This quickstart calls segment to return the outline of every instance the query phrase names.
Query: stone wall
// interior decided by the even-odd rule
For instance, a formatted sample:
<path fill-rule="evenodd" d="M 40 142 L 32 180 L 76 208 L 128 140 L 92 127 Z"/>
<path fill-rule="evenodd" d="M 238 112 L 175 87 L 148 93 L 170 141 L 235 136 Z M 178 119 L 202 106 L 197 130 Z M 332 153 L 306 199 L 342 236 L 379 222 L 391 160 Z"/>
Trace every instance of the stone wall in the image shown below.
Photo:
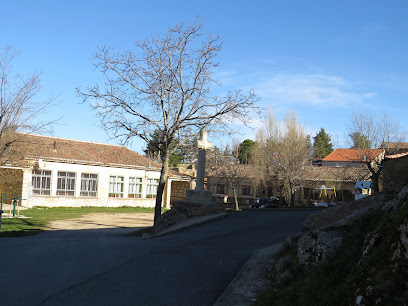
<path fill-rule="evenodd" d="M 171 184 L 171 192 L 170 203 L 173 203 L 174 201 L 185 200 L 186 198 L 186 190 L 192 188 L 190 182 L 184 181 L 173 181 Z"/>
<path fill-rule="evenodd" d="M 0 168 L 0 193 L 6 193 L 5 199 L 9 199 L 12 197 L 16 197 L 21 199 L 22 194 L 23 182 L 23 170 L 19 169 Z M 6 201 L 7 204 L 10 201 Z"/>
<path fill-rule="evenodd" d="M 397 192 L 401 190 L 404 186 L 408 185 L 408 156 L 404 156 L 402 157 L 388 160 L 383 163 L 383 190 L 391 192 Z"/>

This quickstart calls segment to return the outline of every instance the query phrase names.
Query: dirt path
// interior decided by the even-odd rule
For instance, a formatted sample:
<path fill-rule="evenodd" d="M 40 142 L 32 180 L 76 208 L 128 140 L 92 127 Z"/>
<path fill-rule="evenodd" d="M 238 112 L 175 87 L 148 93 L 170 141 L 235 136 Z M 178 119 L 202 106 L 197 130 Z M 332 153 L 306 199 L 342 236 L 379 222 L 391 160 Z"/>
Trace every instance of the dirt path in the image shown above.
<path fill-rule="evenodd" d="M 116 213 L 112 214 L 102 213 L 95 213 L 93 214 L 89 214 L 82 217 L 73 219 L 59 220 L 51 222 L 48 227 L 49 230 L 74 230 L 89 229 L 112 228 L 127 228 L 148 227 L 153 225 L 153 221 L 154 213 Z"/>

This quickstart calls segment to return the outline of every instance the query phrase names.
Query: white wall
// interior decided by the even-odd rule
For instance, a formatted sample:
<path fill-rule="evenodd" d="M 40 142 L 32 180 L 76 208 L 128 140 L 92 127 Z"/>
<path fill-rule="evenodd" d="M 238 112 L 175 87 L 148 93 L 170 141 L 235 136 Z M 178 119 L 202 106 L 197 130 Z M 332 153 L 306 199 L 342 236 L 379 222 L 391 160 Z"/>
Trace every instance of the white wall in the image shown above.
<path fill-rule="evenodd" d="M 40 206 L 52 207 L 63 206 L 70 207 L 93 206 L 104 206 L 111 207 L 130 206 L 155 207 L 155 199 L 147 199 L 146 194 L 147 178 L 151 178 L 160 179 L 160 171 L 142 170 L 119 168 L 94 166 L 53 162 L 49 162 L 45 161 L 41 170 L 51 170 L 51 196 L 46 196 L 42 195 L 40 196 L 32 194 L 32 170 L 28 169 L 24 170 L 23 185 L 23 192 L 22 197 L 27 200 L 23 201 L 22 205 L 27 207 Z M 58 171 L 76 172 L 76 179 L 75 196 L 57 196 L 56 192 L 58 175 Z M 96 198 L 86 197 L 80 197 L 81 173 L 87 173 L 98 174 L 98 189 Z M 109 176 L 124 176 L 124 198 L 109 198 Z M 129 182 L 129 177 L 137 177 L 142 178 L 142 198 L 139 199 L 127 198 Z M 164 206 L 169 204 L 164 201 Z"/>

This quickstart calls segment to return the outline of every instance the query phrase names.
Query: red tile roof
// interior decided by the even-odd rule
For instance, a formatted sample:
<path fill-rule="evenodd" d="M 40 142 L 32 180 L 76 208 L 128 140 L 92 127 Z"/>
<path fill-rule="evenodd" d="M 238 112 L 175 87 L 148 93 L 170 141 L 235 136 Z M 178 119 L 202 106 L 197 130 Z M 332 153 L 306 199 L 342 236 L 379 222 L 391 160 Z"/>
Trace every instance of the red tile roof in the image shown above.
<path fill-rule="evenodd" d="M 366 150 L 362 149 L 336 149 L 322 160 L 325 161 L 331 161 L 354 162 L 364 162 L 366 159 L 371 160 L 375 159 L 379 155 L 383 152 L 381 149 L 370 149 Z"/>
<path fill-rule="evenodd" d="M 387 155 L 386 154 L 385 159 L 395 159 L 406 156 L 408 155 L 408 152 L 404 153 L 402 153 L 391 155 Z"/>
<path fill-rule="evenodd" d="M 47 136 L 33 135 L 23 135 L 18 141 L 13 144 L 14 151 L 19 152 L 26 159 L 42 159 L 50 161 L 73 163 L 92 165 L 121 167 L 132 168 L 146 168 L 161 169 L 161 165 L 135 152 L 130 150 L 123 146 L 95 143 Z"/>
<path fill-rule="evenodd" d="M 336 167 L 314 166 L 305 166 L 298 179 L 302 181 L 343 182 L 348 182 L 365 181 L 372 175 L 366 166 L 360 167 Z M 219 167 L 208 174 L 207 177 L 211 178 L 221 178 L 229 175 L 233 175 L 233 177 L 238 177 L 250 179 L 253 179 L 256 174 L 252 165 L 236 165 L 234 170 L 239 172 L 235 174 L 232 167 Z"/>

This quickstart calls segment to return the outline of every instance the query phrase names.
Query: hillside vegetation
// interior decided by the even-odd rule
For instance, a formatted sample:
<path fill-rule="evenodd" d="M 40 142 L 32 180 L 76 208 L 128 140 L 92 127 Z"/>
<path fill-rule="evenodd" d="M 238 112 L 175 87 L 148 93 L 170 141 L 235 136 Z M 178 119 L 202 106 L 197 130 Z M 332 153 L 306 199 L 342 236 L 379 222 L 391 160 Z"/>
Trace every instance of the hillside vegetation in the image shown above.
<path fill-rule="evenodd" d="M 408 305 L 408 185 L 398 195 L 379 193 L 352 203 L 335 206 L 312 216 L 305 223 L 302 233 L 290 238 L 277 256 L 270 273 L 271 287 L 259 297 L 257 305 Z"/>

